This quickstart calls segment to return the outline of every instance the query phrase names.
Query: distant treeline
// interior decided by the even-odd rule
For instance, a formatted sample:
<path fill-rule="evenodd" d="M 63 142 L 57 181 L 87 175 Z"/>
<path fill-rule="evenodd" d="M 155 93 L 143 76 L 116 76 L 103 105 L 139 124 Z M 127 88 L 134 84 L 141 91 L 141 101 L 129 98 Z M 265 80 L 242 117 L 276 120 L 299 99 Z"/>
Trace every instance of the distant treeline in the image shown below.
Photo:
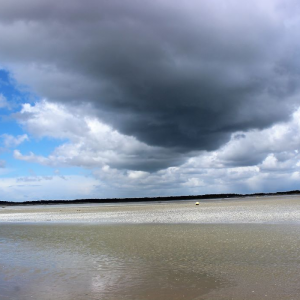
<path fill-rule="evenodd" d="M 74 204 L 97 203 L 117 203 L 136 202 L 159 201 L 172 201 L 181 200 L 212 199 L 246 197 L 269 196 L 292 195 L 296 194 L 300 194 L 300 190 L 295 190 L 293 191 L 282 192 L 270 193 L 266 193 L 244 194 L 237 194 L 233 193 L 229 194 L 213 194 L 199 195 L 177 196 L 155 197 L 131 198 L 117 198 L 95 199 L 87 199 L 65 200 L 41 200 L 20 202 L 0 201 L 0 205 L 12 206 L 23 205 L 37 205 L 70 204 Z"/>

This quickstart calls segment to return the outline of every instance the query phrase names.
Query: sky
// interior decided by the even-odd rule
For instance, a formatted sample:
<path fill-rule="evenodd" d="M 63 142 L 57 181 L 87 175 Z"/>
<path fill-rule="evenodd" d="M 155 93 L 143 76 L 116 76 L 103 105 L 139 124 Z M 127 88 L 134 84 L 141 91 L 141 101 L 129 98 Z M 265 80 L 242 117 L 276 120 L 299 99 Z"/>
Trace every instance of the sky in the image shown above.
<path fill-rule="evenodd" d="M 300 38 L 300 2 L 295 0 L 254 0 L 250 1 L 232 0 L 150 0 L 64 0 L 0 0 L 0 200 L 23 201 L 46 199 L 65 199 L 192 195 L 218 193 L 243 193 L 272 192 L 300 189 Z"/>

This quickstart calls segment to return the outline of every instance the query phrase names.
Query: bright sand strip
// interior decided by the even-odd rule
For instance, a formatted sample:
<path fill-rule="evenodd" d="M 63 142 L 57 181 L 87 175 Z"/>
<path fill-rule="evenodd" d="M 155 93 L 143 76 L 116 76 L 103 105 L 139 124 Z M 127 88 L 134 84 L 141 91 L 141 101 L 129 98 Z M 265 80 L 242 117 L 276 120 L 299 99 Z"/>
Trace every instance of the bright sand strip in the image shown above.
<path fill-rule="evenodd" d="M 104 204 L 65 205 L 0 207 L 0 222 L 61 222 L 90 223 L 188 223 L 199 223 L 199 224 L 212 223 L 300 223 L 300 196 L 277 196 L 275 197 L 245 198 L 238 198 L 222 200 L 199 200 L 200 205 L 196 206 L 194 201 L 163 202 L 115 204 L 110 205 Z"/>

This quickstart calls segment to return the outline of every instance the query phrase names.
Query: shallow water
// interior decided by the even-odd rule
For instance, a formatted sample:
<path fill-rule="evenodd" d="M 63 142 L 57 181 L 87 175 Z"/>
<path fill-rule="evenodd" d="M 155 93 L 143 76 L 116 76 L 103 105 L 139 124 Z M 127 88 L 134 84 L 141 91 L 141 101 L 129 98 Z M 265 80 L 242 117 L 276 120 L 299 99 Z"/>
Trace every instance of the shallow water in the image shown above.
<path fill-rule="evenodd" d="M 55 224 L 0 224 L 0 299 L 24 300 L 33 299 L 43 300 L 54 299 L 66 300 L 93 299 L 109 300 L 122 299 L 128 300 L 163 299 L 296 299 L 300 299 L 300 230 L 300 225 L 276 224 L 154 224 L 117 225 Z"/>

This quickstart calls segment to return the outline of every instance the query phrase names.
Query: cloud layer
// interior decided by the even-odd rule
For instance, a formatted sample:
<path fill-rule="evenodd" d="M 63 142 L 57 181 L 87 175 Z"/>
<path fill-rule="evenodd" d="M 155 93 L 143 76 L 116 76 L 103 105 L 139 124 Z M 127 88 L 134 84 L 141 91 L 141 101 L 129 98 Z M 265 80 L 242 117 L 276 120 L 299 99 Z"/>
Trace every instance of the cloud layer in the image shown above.
<path fill-rule="evenodd" d="M 287 120 L 298 104 L 300 61 L 298 55 L 299 43 L 295 33 L 300 29 L 294 1 L 252 1 L 246 4 L 240 1 L 197 1 L 177 2 L 165 0 L 140 2 L 132 0 L 120 1 L 49 1 L 26 0 L 21 3 L 14 1 L 1 1 L 0 24 L 0 62 L 12 70 L 17 81 L 30 87 L 35 93 L 50 100 L 70 106 L 83 105 L 86 113 L 92 113 L 103 122 L 110 125 L 119 132 L 134 137 L 145 144 L 186 152 L 197 150 L 215 150 L 228 141 L 233 132 L 267 128 L 279 121 Z"/>
<path fill-rule="evenodd" d="M 41 156 L 34 153 L 22 153 L 18 150 L 13 151 L 16 159 L 48 166 L 55 168 L 68 167 L 81 167 L 90 170 L 92 176 L 99 180 L 98 184 L 101 197 L 131 196 L 147 196 L 193 194 L 237 192 L 242 193 L 265 192 L 299 188 L 300 172 L 300 108 L 296 111 L 288 122 L 277 124 L 267 129 L 247 132 L 240 131 L 232 134 L 230 140 L 218 150 L 195 152 L 188 157 L 184 154 L 180 165 L 168 167 L 173 164 L 171 152 L 164 149 L 149 146 L 136 140 L 135 138 L 123 135 L 95 119 L 88 117 L 84 119 L 75 112 L 68 110 L 62 105 L 54 104 L 43 101 L 33 106 L 26 103 L 19 114 L 15 115 L 24 128 L 35 138 L 47 137 L 61 139 L 61 145 L 55 148 L 49 156 Z M 173 153 L 174 161 L 178 160 L 179 153 Z M 163 164 L 166 168 L 157 168 Z"/>
<path fill-rule="evenodd" d="M 36 103 L 24 99 L 21 110 L 11 105 L 11 99 L 0 90 L 0 109 L 14 109 L 13 118 L 24 128 L 22 134 L 1 133 L 3 149 L 12 149 L 15 159 L 55 168 L 76 167 L 87 169 L 93 177 L 90 186 L 91 196 L 101 186 L 102 196 L 140 196 L 226 192 L 246 192 L 283 190 L 298 188 L 300 159 L 300 97 L 300 60 L 299 56 L 300 6 L 296 0 L 237 1 L 197 0 L 180 1 L 162 0 L 147 1 L 125 0 L 50 1 L 42 0 L 0 0 L 0 68 L 6 69 L 19 90 L 36 95 Z M 30 149 L 31 140 L 49 138 L 61 142 L 46 154 Z M 62 177 L 54 176 L 50 180 L 40 177 L 45 186 L 57 180 L 63 185 Z M 70 181 L 79 182 L 80 178 L 70 177 Z M 1 159 L 2 172 L 7 163 Z M 15 183 L 25 178 L 10 179 Z"/>

